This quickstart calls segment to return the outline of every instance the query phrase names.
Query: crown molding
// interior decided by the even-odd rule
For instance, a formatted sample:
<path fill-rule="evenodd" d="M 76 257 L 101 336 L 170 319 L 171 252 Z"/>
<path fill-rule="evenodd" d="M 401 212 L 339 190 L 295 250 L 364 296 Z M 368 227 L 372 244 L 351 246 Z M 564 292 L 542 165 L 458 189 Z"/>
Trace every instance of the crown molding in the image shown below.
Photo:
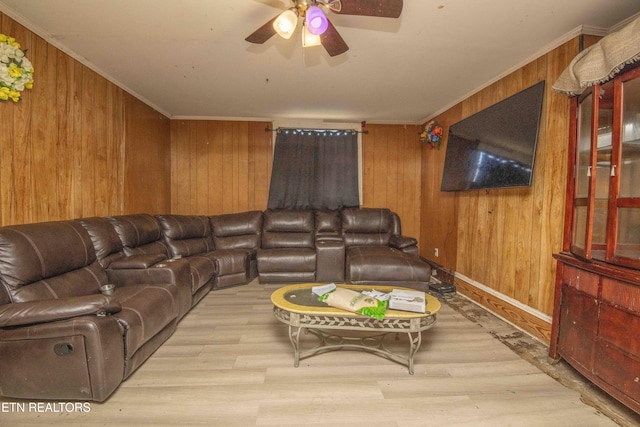
<path fill-rule="evenodd" d="M 635 14 L 616 24 L 610 28 L 608 32 L 614 32 L 619 30 L 623 27 L 625 26 L 632 21 L 640 17 L 640 12 Z"/>

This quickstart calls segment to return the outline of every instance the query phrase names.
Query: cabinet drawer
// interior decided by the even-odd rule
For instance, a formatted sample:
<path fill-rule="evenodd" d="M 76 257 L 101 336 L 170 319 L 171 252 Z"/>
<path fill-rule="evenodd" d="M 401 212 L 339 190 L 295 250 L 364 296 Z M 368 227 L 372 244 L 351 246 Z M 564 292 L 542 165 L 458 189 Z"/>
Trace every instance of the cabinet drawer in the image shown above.
<path fill-rule="evenodd" d="M 598 335 L 600 339 L 604 340 L 630 354 L 640 358 L 640 341 L 637 336 L 640 326 L 640 318 L 635 315 L 619 310 L 607 304 L 603 303 L 600 308 L 599 331 Z"/>
<path fill-rule="evenodd" d="M 558 349 L 561 355 L 566 359 L 570 359 L 580 364 L 589 371 L 592 371 L 593 363 L 593 354 L 598 327 L 598 303 L 596 299 L 577 291 L 575 288 L 565 285 L 563 287 L 559 329 L 559 339 Z"/>
<path fill-rule="evenodd" d="M 600 279 L 598 275 L 581 270 L 565 265 L 563 268 L 563 283 L 571 287 L 579 290 L 594 297 L 598 297 L 598 287 Z"/>
<path fill-rule="evenodd" d="M 602 300 L 616 306 L 621 307 L 629 311 L 637 313 L 640 315 L 640 286 L 627 283 L 608 278 L 603 278 L 602 293 Z"/>
<path fill-rule="evenodd" d="M 626 398 L 630 399 L 636 408 L 640 407 L 640 361 L 623 353 L 616 348 L 603 341 L 599 341 L 596 347 L 594 373 L 601 379 L 623 393 Z"/>

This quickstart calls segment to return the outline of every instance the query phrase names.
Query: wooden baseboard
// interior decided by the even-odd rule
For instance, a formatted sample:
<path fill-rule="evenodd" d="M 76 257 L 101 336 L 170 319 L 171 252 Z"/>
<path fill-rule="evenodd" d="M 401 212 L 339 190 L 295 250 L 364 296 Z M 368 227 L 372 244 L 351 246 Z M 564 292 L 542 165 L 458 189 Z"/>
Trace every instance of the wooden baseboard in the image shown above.
<path fill-rule="evenodd" d="M 439 281 L 444 283 L 454 285 L 454 273 L 446 269 L 441 265 L 429 259 L 425 258 L 421 256 L 420 258 L 431 266 L 432 270 L 432 276 Z"/>
<path fill-rule="evenodd" d="M 486 291 L 456 275 L 454 281 L 458 292 L 466 297 L 479 304 L 494 314 L 533 336 L 548 345 L 551 339 L 551 322 L 544 319 L 515 305 L 510 303 L 506 300 Z"/>

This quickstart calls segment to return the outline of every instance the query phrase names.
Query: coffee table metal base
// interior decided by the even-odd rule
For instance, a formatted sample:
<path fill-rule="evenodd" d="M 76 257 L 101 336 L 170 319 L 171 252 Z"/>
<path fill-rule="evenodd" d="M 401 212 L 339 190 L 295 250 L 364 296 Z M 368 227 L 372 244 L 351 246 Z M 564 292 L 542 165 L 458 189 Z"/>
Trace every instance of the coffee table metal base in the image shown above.
<path fill-rule="evenodd" d="M 303 314 L 293 312 L 274 306 L 274 314 L 277 319 L 288 325 L 289 337 L 294 349 L 294 366 L 298 368 L 300 359 L 317 354 L 335 350 L 348 349 L 360 350 L 374 353 L 407 366 L 410 374 L 414 374 L 413 359 L 421 344 L 421 333 L 434 325 L 436 320 L 435 315 L 409 318 L 392 318 L 380 320 L 362 316 L 315 314 Z M 388 334 L 404 333 L 408 335 L 409 347 L 407 355 L 399 354 L 387 348 L 384 344 L 384 339 Z M 300 341 L 301 334 L 310 332 L 319 339 L 319 344 L 309 349 L 301 350 Z M 353 336 L 355 332 L 366 332 L 365 336 Z"/>

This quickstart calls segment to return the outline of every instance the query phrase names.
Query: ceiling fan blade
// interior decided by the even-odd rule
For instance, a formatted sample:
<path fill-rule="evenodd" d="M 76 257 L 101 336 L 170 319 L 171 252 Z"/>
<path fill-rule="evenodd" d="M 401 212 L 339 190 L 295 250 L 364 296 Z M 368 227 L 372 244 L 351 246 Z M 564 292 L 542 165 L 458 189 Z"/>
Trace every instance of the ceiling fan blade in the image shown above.
<path fill-rule="evenodd" d="M 329 8 L 336 13 L 348 15 L 375 16 L 380 17 L 398 18 L 402 12 L 403 6 L 403 0 L 340 0 L 341 7 Z"/>
<path fill-rule="evenodd" d="M 330 21 L 328 21 L 328 27 L 326 31 L 320 36 L 321 43 L 331 57 L 336 56 L 345 52 L 350 49 L 347 44 Z"/>
<path fill-rule="evenodd" d="M 276 16 L 259 28 L 245 39 L 248 42 L 258 44 L 263 44 L 274 35 L 277 34 L 273 25 L 274 21 L 278 18 L 279 15 Z"/>

